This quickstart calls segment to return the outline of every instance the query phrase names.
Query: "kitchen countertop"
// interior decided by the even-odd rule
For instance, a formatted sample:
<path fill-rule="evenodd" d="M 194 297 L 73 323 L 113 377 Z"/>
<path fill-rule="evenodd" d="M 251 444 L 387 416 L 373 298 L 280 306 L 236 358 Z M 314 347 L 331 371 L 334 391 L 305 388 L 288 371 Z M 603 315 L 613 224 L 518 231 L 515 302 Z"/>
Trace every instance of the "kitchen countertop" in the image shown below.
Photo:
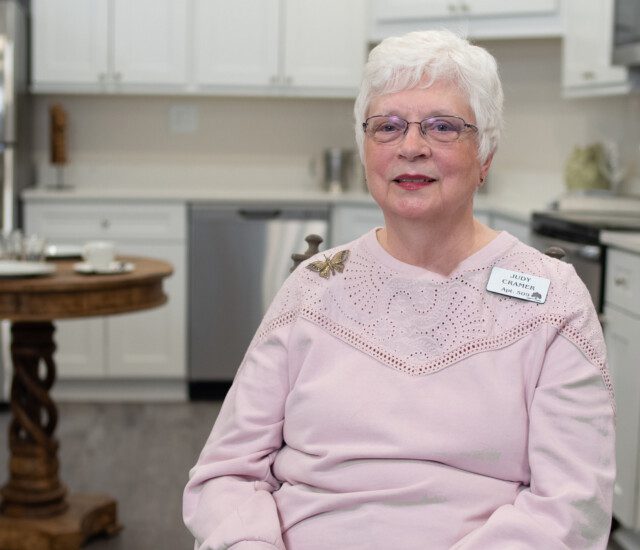
<path fill-rule="evenodd" d="M 635 253 L 640 254 L 640 232 L 602 231 L 600 234 L 600 238 L 603 243 L 613 247 L 618 248 Z"/>
<path fill-rule="evenodd" d="M 94 200 L 115 201 L 160 201 L 183 202 L 213 202 L 219 205 L 245 203 L 277 203 L 284 206 L 303 205 L 331 206 L 336 205 L 370 206 L 375 204 L 371 196 L 366 192 L 328 193 L 320 190 L 280 188 L 276 187 L 231 189 L 227 187 L 218 187 L 182 186 L 155 188 L 108 188 L 88 187 L 57 190 L 46 188 L 30 188 L 23 191 L 22 198 L 29 202 L 47 201 L 45 202 Z M 486 194 L 478 194 L 474 200 L 475 211 L 498 214 L 516 221 L 528 223 L 531 214 L 536 208 L 527 207 Z"/>

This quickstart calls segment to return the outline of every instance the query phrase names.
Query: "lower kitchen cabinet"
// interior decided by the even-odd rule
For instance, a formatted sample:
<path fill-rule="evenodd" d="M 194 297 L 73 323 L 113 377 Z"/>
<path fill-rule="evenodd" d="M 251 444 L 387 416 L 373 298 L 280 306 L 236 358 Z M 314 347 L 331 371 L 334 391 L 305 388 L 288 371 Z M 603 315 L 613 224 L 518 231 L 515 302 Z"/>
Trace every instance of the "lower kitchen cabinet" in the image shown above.
<path fill-rule="evenodd" d="M 333 207 L 331 212 L 330 235 L 330 246 L 333 247 L 345 244 L 359 237 L 375 227 L 384 226 L 384 220 L 382 212 L 376 203 L 369 204 L 358 204 L 354 205 L 344 204 L 338 204 Z"/>
<path fill-rule="evenodd" d="M 607 270 L 605 290 L 605 334 L 609 367 L 613 382 L 617 406 L 616 445 L 617 476 L 614 491 L 614 514 L 622 526 L 631 532 L 640 530 L 640 493 L 639 489 L 640 477 L 639 473 L 640 463 L 640 363 L 640 255 L 609 248 L 607 252 Z M 635 533 L 638 546 L 632 546 L 640 549 L 640 535 Z"/>
<path fill-rule="evenodd" d="M 497 231 L 506 231 L 517 238 L 525 244 L 531 244 L 531 233 L 529 221 L 523 221 L 517 220 L 512 217 L 493 212 L 491 216 L 490 226 Z"/>
<path fill-rule="evenodd" d="M 159 384 L 164 388 L 160 394 L 151 386 L 147 395 L 152 398 L 172 397 L 183 398 L 186 394 L 186 210 L 185 204 L 149 203 L 143 202 L 125 205 L 102 201 L 78 201 L 60 202 L 27 200 L 25 207 L 25 229 L 27 233 L 36 233 L 45 237 L 49 243 L 79 245 L 89 240 L 109 240 L 115 242 L 118 255 L 132 255 L 147 256 L 165 260 L 174 266 L 174 274 L 163 282 L 168 302 L 160 307 L 146 311 L 105 317 L 56 321 L 56 361 L 59 385 L 72 380 L 74 389 L 71 395 L 65 392 L 65 397 L 83 398 L 83 383 L 92 392 L 90 383 L 99 381 L 107 387 L 110 381 L 124 386 L 133 381 L 138 381 L 137 390 L 127 394 L 133 398 L 145 398 L 145 383 Z"/>
<path fill-rule="evenodd" d="M 331 211 L 330 238 L 330 242 L 329 246 L 333 247 L 347 243 L 359 237 L 375 227 L 380 227 L 384 226 L 384 218 L 381 210 L 376 203 L 372 202 L 369 204 L 335 204 Z M 491 225 L 492 215 L 487 211 L 481 211 L 475 210 L 474 217 L 486 225 Z M 528 227 L 527 223 L 522 223 L 523 227 Z M 500 229 L 505 229 L 512 231 L 506 227 L 500 227 Z M 510 222 L 514 225 L 519 222 Z"/>
<path fill-rule="evenodd" d="M 624 526 L 634 529 L 640 528 L 640 522 L 638 504 L 638 457 L 640 450 L 640 398 L 640 369 L 637 362 L 640 357 L 640 318 L 635 318 L 611 306 L 607 306 L 605 310 L 606 326 L 606 338 L 609 367 L 613 381 L 617 405 L 616 441 L 617 475 L 614 491 L 614 515 Z"/>

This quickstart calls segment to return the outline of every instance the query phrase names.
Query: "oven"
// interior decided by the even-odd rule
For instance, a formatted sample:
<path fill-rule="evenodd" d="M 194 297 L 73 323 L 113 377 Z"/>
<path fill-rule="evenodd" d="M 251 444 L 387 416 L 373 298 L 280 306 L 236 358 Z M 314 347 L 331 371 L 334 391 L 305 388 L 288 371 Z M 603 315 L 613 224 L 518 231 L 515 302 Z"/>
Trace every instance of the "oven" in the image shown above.
<path fill-rule="evenodd" d="M 566 252 L 565 261 L 572 264 L 589 291 L 598 314 L 602 315 L 604 302 L 604 286 L 606 270 L 606 247 L 600 240 L 601 230 L 616 231 L 640 231 L 640 215 L 570 211 L 533 212 L 531 223 L 531 245 L 542 252 L 550 246 L 558 246 Z"/>

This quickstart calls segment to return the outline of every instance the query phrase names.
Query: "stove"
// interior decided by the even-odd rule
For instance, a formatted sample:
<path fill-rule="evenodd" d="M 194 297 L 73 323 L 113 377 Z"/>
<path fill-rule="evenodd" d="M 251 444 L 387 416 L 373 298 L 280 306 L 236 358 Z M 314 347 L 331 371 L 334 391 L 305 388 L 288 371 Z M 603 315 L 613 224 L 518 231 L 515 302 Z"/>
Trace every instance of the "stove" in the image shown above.
<path fill-rule="evenodd" d="M 572 264 L 580 277 L 588 288 L 597 311 L 602 314 L 604 302 L 604 285 L 606 269 L 606 247 L 600 240 L 601 230 L 614 231 L 640 231 L 640 214 L 609 212 L 581 211 L 547 211 L 533 213 L 531 220 L 532 246 L 542 251 L 551 246 L 558 246 L 566 252 L 565 261 Z"/>
<path fill-rule="evenodd" d="M 556 238 L 575 243 L 600 245 L 600 231 L 604 230 L 617 231 L 640 231 L 640 215 L 635 215 L 623 213 L 611 213 L 564 211 L 550 211 L 548 212 L 534 212 L 532 216 L 532 231 L 536 234 Z"/>

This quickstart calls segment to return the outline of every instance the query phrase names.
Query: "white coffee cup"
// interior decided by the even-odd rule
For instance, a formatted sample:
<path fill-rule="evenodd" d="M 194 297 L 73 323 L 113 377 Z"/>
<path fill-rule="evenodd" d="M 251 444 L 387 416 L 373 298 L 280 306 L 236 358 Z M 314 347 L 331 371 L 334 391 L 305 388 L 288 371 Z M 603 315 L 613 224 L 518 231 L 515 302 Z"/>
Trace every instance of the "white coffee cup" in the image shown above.
<path fill-rule="evenodd" d="M 83 246 L 82 255 L 85 262 L 95 269 L 100 270 L 104 270 L 109 269 L 110 265 L 114 260 L 115 256 L 115 243 L 108 241 L 89 241 Z"/>

